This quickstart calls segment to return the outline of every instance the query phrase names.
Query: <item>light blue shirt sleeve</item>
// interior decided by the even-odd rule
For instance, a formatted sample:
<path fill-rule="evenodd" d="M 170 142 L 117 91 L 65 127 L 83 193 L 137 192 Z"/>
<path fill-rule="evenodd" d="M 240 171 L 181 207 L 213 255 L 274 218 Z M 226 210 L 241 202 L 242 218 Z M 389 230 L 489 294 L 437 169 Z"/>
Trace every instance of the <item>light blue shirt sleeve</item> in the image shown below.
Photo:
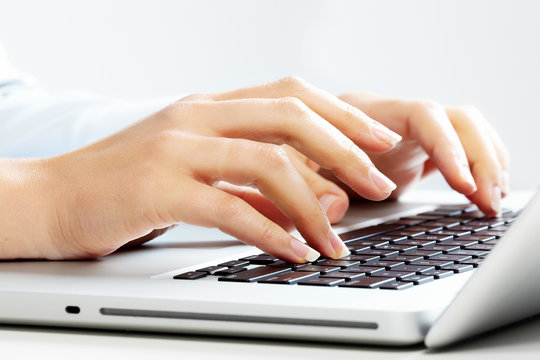
<path fill-rule="evenodd" d="M 157 111 L 180 97 L 176 97 L 136 102 L 100 97 L 92 94 L 77 92 L 54 94 L 44 92 L 32 81 L 20 75 L 8 66 L 0 48 L 0 158 L 35 157 L 49 156 L 73 150 L 107 136 Z"/>

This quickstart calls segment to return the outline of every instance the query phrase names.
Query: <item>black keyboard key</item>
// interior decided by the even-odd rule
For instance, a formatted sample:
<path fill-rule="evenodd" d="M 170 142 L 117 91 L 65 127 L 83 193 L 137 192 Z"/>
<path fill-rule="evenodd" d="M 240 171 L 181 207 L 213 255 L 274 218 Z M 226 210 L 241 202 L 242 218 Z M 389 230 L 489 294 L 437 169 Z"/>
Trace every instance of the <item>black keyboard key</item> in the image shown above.
<path fill-rule="evenodd" d="M 505 225 L 505 220 L 501 218 L 490 218 L 488 219 L 484 219 L 473 221 L 473 222 L 469 224 L 476 225 L 488 226 L 490 228 Z"/>
<path fill-rule="evenodd" d="M 371 246 L 365 245 L 347 244 L 346 245 L 350 252 L 354 254 L 358 254 L 364 251 L 371 249 Z"/>
<path fill-rule="evenodd" d="M 420 275 L 413 275 L 415 276 L 411 276 L 404 279 L 401 281 L 407 282 L 411 282 L 415 284 L 415 285 L 419 285 L 424 284 L 430 282 L 434 280 L 434 277 L 432 276 Z"/>
<path fill-rule="evenodd" d="M 345 283 L 340 285 L 340 287 L 344 287 L 365 288 L 376 288 L 384 284 L 393 282 L 395 278 L 372 277 L 363 277 Z"/>
<path fill-rule="evenodd" d="M 305 280 L 299 282 L 298 285 L 302 285 L 321 286 L 335 286 L 340 284 L 345 283 L 345 279 L 339 278 L 331 278 L 319 277 L 317 278 L 312 278 Z"/>
<path fill-rule="evenodd" d="M 462 237 L 458 240 L 463 241 L 474 241 L 482 243 L 487 241 L 496 239 L 496 237 L 492 235 L 480 235 L 479 233 L 475 233 L 477 234 Z"/>
<path fill-rule="evenodd" d="M 502 237 L 503 236 L 505 232 L 503 231 L 495 231 L 497 230 L 489 229 L 491 230 L 480 231 L 482 232 L 477 232 L 476 235 L 489 236 L 495 236 L 497 239 Z"/>
<path fill-rule="evenodd" d="M 353 266 L 346 269 L 348 273 L 349 272 L 359 273 L 367 275 L 371 275 L 378 272 L 386 270 L 384 269 L 386 268 L 381 266 L 377 267 L 359 266 Z"/>
<path fill-rule="evenodd" d="M 199 279 L 207 276 L 207 273 L 205 272 L 191 271 L 185 273 L 179 274 L 173 277 L 173 279 L 193 280 Z"/>
<path fill-rule="evenodd" d="M 258 283 L 286 284 L 295 284 L 302 280 L 306 280 L 310 278 L 316 277 L 320 274 L 317 272 L 288 272 L 276 275 L 259 280 Z"/>
<path fill-rule="evenodd" d="M 409 256 L 421 256 L 425 258 L 429 258 L 434 256 L 442 254 L 442 251 L 438 250 L 413 250 L 406 253 Z"/>
<path fill-rule="evenodd" d="M 423 240 L 430 241 L 443 242 L 448 240 L 452 240 L 454 237 L 451 235 L 442 235 L 430 234 L 426 234 L 428 235 L 423 235 L 415 238 L 414 240 Z"/>
<path fill-rule="evenodd" d="M 416 238 L 402 241 L 400 244 L 405 245 L 421 247 L 432 245 L 436 244 L 436 241 L 432 240 L 420 240 L 418 239 L 419 237 Z"/>
<path fill-rule="evenodd" d="M 396 244 L 391 244 L 389 245 L 384 245 L 376 248 L 376 249 L 381 250 L 387 250 L 403 252 L 410 251 L 418 248 L 417 247 L 416 245 L 410 245 L 402 244 L 404 245 Z M 388 255 L 385 257 L 391 256 L 395 256 L 393 255 Z"/>
<path fill-rule="evenodd" d="M 442 255 L 435 256 L 431 258 L 431 260 L 446 261 L 452 261 L 455 263 L 459 263 L 468 260 L 472 259 L 472 255 L 464 255 L 444 254 L 440 254 Z"/>
<path fill-rule="evenodd" d="M 452 229 L 452 227 L 458 226 L 462 224 L 459 220 L 451 219 L 439 219 L 441 220 L 434 221 L 430 221 L 423 224 L 422 223 L 423 226 L 438 227 L 442 227 L 445 229 Z"/>
<path fill-rule="evenodd" d="M 453 231 L 470 231 L 474 233 L 477 232 L 485 230 L 489 229 L 488 228 L 487 226 L 475 225 L 469 225 L 472 223 L 470 223 L 466 225 L 457 226 L 452 228 Z"/>
<path fill-rule="evenodd" d="M 427 266 L 415 265 L 415 263 L 411 263 L 413 264 L 398 266 L 400 267 L 395 268 L 396 271 L 407 271 L 414 272 L 419 275 L 424 273 L 427 272 L 435 270 L 435 266 Z"/>
<path fill-rule="evenodd" d="M 473 258 L 473 259 L 465 261 L 463 264 L 468 264 L 473 265 L 474 268 L 478 267 L 483 263 L 484 259 L 480 258 Z"/>
<path fill-rule="evenodd" d="M 232 274 L 247 270 L 246 268 L 238 267 L 230 267 L 232 268 L 227 268 L 227 269 L 215 272 L 214 275 L 221 276 L 229 275 Z"/>
<path fill-rule="evenodd" d="M 357 260 L 363 263 L 370 261 L 374 261 L 380 259 L 380 256 L 376 255 L 358 254 L 353 254 L 339 260 L 346 260 L 355 261 Z"/>
<path fill-rule="evenodd" d="M 220 271 L 227 270 L 228 268 L 224 266 L 211 266 L 207 267 L 195 270 L 198 272 L 202 272 L 206 273 L 210 275 L 214 275 L 216 273 Z"/>
<path fill-rule="evenodd" d="M 454 262 L 452 261 L 428 260 L 420 260 L 409 264 L 412 265 L 430 266 L 434 266 L 436 269 L 440 269 L 441 267 L 448 266 L 454 264 Z"/>
<path fill-rule="evenodd" d="M 465 250 L 459 250 L 450 254 L 455 255 L 463 255 L 472 256 L 473 258 L 477 258 L 485 256 L 490 252 L 486 250 L 470 250 L 466 248 Z M 467 263 L 469 261 L 463 261 Z"/>
<path fill-rule="evenodd" d="M 430 234 L 437 235 L 447 235 L 455 237 L 459 237 L 469 235 L 471 234 L 471 231 L 463 231 L 445 230 L 438 230 L 440 231 L 430 232 Z"/>
<path fill-rule="evenodd" d="M 365 267 L 375 267 L 380 268 L 378 267 L 383 267 L 386 269 L 392 269 L 398 266 L 404 265 L 404 262 L 398 261 L 393 261 L 382 259 L 384 260 L 380 260 L 364 263 L 366 264 L 361 264 Z"/>
<path fill-rule="evenodd" d="M 346 268 L 355 265 L 359 265 L 361 261 L 353 261 L 337 259 L 336 260 L 332 259 L 328 260 L 327 260 L 320 262 L 318 262 L 317 265 L 326 266 L 331 266 L 335 267 Z"/>
<path fill-rule="evenodd" d="M 453 272 L 454 271 L 441 269 L 442 270 L 436 270 L 429 272 L 425 273 L 424 275 L 428 276 L 432 276 L 436 279 L 442 279 L 453 275 L 455 273 Z"/>
<path fill-rule="evenodd" d="M 369 249 L 358 254 L 363 254 L 379 256 L 382 258 L 383 258 L 387 256 L 398 255 L 399 253 L 399 251 L 395 250 L 385 250 L 373 249 Z"/>
<path fill-rule="evenodd" d="M 456 273 L 462 273 L 473 269 L 474 268 L 473 265 L 469 264 L 462 263 L 458 264 L 454 264 L 450 266 L 443 268 L 446 270 L 451 270 Z"/>
<path fill-rule="evenodd" d="M 427 221 L 428 220 L 422 219 L 401 219 L 394 222 L 396 224 L 408 226 L 415 226 Z"/>
<path fill-rule="evenodd" d="M 221 277 L 218 278 L 219 281 L 242 282 L 255 282 L 264 278 L 290 271 L 292 270 L 289 268 L 284 268 L 263 266 L 259 266 L 242 272 Z"/>
<path fill-rule="evenodd" d="M 244 267 L 248 265 L 249 265 L 249 261 L 245 260 L 232 260 L 222 263 L 218 264 L 218 266 L 235 267 Z"/>
<path fill-rule="evenodd" d="M 503 231 L 503 232 L 507 231 L 510 227 L 510 225 L 503 225 L 505 226 L 501 226 L 490 228 L 490 231 Z"/>
<path fill-rule="evenodd" d="M 324 274 L 332 272 L 341 270 L 341 268 L 336 266 L 329 266 L 313 265 L 310 265 L 296 269 L 296 271 L 303 272 L 318 272 L 322 274 Z"/>
<path fill-rule="evenodd" d="M 432 245 L 428 246 L 422 248 L 422 250 L 426 250 L 441 251 L 444 253 L 450 253 L 461 249 L 461 247 L 460 246 L 452 245 L 446 246 L 445 243 L 441 243 L 441 244 Z"/>
<path fill-rule="evenodd" d="M 401 238 L 403 237 L 408 238 L 412 238 L 425 234 L 425 232 L 423 231 L 409 231 L 406 227 L 406 229 L 398 231 L 387 233 L 388 236 L 395 236 Z M 394 242 L 396 242 L 395 239 Z"/>
<path fill-rule="evenodd" d="M 382 224 L 378 225 L 369 227 L 355 230 L 340 234 L 341 239 L 345 242 L 361 239 L 381 234 L 392 231 L 403 229 L 404 227 L 403 225 L 395 224 Z"/>
<path fill-rule="evenodd" d="M 335 278 L 344 279 L 347 281 L 353 280 L 361 277 L 365 277 L 367 275 L 364 273 L 357 273 L 344 271 L 340 271 L 338 272 L 334 272 L 326 274 L 319 276 L 322 278 Z"/>
<path fill-rule="evenodd" d="M 424 259 L 424 258 L 425 257 L 416 255 L 417 256 L 409 256 L 408 253 L 404 253 L 399 255 L 385 258 L 385 260 L 392 261 L 396 261 L 403 262 L 406 264 L 416 261 Z"/>
<path fill-rule="evenodd" d="M 458 246 L 461 248 L 465 248 L 465 247 L 477 244 L 477 242 L 473 240 L 474 241 L 464 241 L 458 240 L 461 238 L 457 238 L 454 240 L 447 241 L 443 243 L 441 243 L 447 246 Z"/>
<path fill-rule="evenodd" d="M 439 231 L 443 230 L 443 227 L 431 227 L 419 226 L 415 226 L 405 229 L 408 231 L 415 231 L 432 232 Z"/>
<path fill-rule="evenodd" d="M 489 244 L 477 244 L 464 248 L 467 250 L 472 250 L 487 251 L 491 251 L 495 245 Z"/>
<path fill-rule="evenodd" d="M 310 265 L 310 263 L 305 263 L 301 264 L 291 263 L 280 260 L 280 261 L 270 264 L 269 264 L 266 266 L 272 267 L 276 267 L 289 268 L 294 269 L 304 267 L 308 265 Z"/>
<path fill-rule="evenodd" d="M 392 243 L 393 242 L 397 242 L 402 240 L 406 240 L 408 238 L 405 236 L 391 236 L 387 234 L 383 234 L 385 235 L 373 236 L 375 237 L 368 238 L 368 240 L 383 241 Z"/>
<path fill-rule="evenodd" d="M 267 254 L 257 254 L 259 255 L 254 255 L 246 257 L 239 259 L 240 260 L 249 261 L 250 264 L 263 265 L 270 264 L 279 261 L 279 259 Z"/>
<path fill-rule="evenodd" d="M 397 280 L 411 276 L 415 275 L 415 272 L 405 271 L 396 271 L 388 270 L 386 271 L 378 272 L 372 275 L 374 277 L 378 277 L 393 278 Z"/>
<path fill-rule="evenodd" d="M 380 288 L 380 289 L 391 290 L 402 290 L 407 289 L 414 286 L 413 283 L 409 282 L 394 281 L 394 282 L 389 283 L 381 285 Z"/>
<path fill-rule="evenodd" d="M 366 247 L 370 247 L 384 245 L 389 244 L 389 240 L 380 240 L 382 239 L 376 240 L 377 239 L 367 238 L 369 239 L 355 240 L 347 243 L 347 246 L 352 247 L 350 246 L 358 247 L 362 247 L 362 246 Z"/>

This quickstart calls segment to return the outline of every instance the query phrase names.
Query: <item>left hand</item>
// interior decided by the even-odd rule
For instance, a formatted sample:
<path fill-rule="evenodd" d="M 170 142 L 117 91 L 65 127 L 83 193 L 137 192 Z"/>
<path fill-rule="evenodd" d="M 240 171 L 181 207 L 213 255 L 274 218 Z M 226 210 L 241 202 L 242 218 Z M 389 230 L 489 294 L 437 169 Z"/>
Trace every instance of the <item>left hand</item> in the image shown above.
<path fill-rule="evenodd" d="M 411 100 L 386 97 L 369 93 L 346 93 L 340 98 L 402 136 L 403 140 L 392 149 L 384 153 L 368 153 L 370 158 L 378 168 L 398 186 L 390 198 L 396 198 L 419 181 L 436 170 L 440 171 L 450 186 L 455 190 L 463 194 L 488 216 L 497 216 L 501 210 L 501 199 L 509 193 L 508 169 L 509 165 L 509 154 L 501 139 L 479 111 L 471 106 L 444 106 L 429 100 Z M 290 156 L 296 158 L 295 163 L 315 192 L 322 192 L 331 187 L 325 179 L 330 179 L 346 190 L 351 197 L 360 197 L 328 173 L 319 169 L 317 165 L 289 149 Z M 326 213 L 332 223 L 338 222 L 344 216 L 349 201 L 341 196 Z"/>

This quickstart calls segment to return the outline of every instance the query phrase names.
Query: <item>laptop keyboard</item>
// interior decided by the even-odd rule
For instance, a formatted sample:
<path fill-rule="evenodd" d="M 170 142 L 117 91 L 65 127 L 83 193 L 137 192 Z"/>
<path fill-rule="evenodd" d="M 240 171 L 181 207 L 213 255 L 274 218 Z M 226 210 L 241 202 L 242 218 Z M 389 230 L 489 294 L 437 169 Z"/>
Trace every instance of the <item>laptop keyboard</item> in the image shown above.
<path fill-rule="evenodd" d="M 173 279 L 182 280 L 195 280 L 207 277 L 215 277 L 218 281 L 292 285 L 382 289 L 387 290 L 403 290 L 472 270 L 479 266 L 518 215 L 506 209 L 500 218 L 486 218 L 473 204 L 445 206 L 413 216 L 403 217 L 395 221 L 345 232 L 339 235 L 352 253 L 348 256 L 340 259 L 320 258 L 313 263 L 295 264 L 285 262 L 265 253 L 246 257 L 176 275 Z"/>

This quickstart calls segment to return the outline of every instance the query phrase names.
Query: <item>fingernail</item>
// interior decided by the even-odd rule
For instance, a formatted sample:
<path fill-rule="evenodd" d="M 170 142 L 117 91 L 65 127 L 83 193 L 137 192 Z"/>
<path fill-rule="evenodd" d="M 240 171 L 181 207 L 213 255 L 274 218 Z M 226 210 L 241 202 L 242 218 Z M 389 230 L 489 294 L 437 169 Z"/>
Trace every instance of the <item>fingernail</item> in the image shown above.
<path fill-rule="evenodd" d="M 346 256 L 350 254 L 349 250 L 335 231 L 331 228 L 330 227 L 329 236 L 329 241 L 331 245 L 334 250 L 334 254 L 331 257 L 335 259 L 341 258 Z"/>
<path fill-rule="evenodd" d="M 496 213 L 498 217 L 501 213 L 501 191 L 499 187 L 495 186 L 492 190 L 491 203 L 491 207 L 494 212 L 496 212 Z"/>
<path fill-rule="evenodd" d="M 371 168 L 369 172 L 369 176 L 371 180 L 377 188 L 381 191 L 385 193 L 389 193 L 396 189 L 397 186 L 389 179 L 379 171 L 375 168 Z"/>
<path fill-rule="evenodd" d="M 324 194 L 319 200 L 320 203 L 325 212 L 328 212 L 328 210 L 331 206 L 334 203 L 338 200 L 341 199 L 337 196 L 332 194 Z"/>
<path fill-rule="evenodd" d="M 371 133 L 381 141 L 386 143 L 390 145 L 394 145 L 401 141 L 402 137 L 396 133 L 390 130 L 383 126 L 376 125 L 371 128 Z"/>
<path fill-rule="evenodd" d="M 291 238 L 291 241 L 290 246 L 293 252 L 299 257 L 306 260 L 308 262 L 312 262 L 316 260 L 320 257 L 320 253 L 310 247 L 304 243 L 295 238 Z"/>

